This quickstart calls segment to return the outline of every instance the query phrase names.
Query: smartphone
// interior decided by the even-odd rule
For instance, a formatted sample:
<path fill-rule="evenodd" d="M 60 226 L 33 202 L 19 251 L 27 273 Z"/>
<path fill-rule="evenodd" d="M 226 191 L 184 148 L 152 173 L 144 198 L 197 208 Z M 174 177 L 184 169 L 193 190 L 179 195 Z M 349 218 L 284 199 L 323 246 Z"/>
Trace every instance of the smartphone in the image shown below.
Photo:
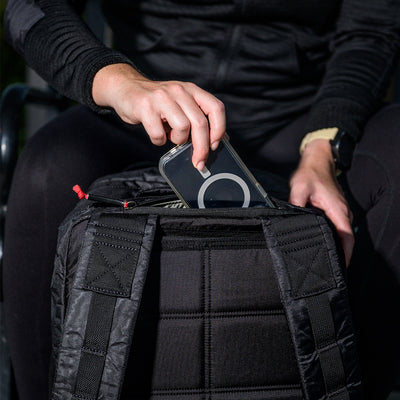
<path fill-rule="evenodd" d="M 159 171 L 185 205 L 191 208 L 252 207 L 270 207 L 275 208 L 274 204 L 265 191 L 244 164 L 225 137 L 215 151 L 210 151 L 205 167 L 201 172 L 192 165 L 193 146 L 191 142 L 177 146 L 161 157 L 159 164 Z"/>

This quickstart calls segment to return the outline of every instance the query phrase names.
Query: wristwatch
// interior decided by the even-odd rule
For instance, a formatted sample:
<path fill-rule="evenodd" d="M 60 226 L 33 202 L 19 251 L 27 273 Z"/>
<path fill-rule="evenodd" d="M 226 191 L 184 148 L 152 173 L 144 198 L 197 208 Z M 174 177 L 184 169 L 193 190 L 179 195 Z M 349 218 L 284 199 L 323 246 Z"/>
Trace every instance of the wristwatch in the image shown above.
<path fill-rule="evenodd" d="M 324 139 L 329 140 L 337 172 L 347 171 L 351 165 L 353 150 L 354 152 L 355 142 L 354 140 L 346 131 L 336 128 L 328 128 L 322 129 L 308 133 L 302 140 L 300 148 L 300 154 L 302 154 L 306 145 L 310 142 L 316 139 Z"/>
<path fill-rule="evenodd" d="M 355 147 L 355 142 L 352 136 L 349 135 L 346 131 L 342 130 L 338 130 L 338 131 L 334 138 L 330 140 L 331 148 L 334 159 L 336 170 L 342 171 L 346 171 L 350 168 L 352 159 L 353 152 Z"/>

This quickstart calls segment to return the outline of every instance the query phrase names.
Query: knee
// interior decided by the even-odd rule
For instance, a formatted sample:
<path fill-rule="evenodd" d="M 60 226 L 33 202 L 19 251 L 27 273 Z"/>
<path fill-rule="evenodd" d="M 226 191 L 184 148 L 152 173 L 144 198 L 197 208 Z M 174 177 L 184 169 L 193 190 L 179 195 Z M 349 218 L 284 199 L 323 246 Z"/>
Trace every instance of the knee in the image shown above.
<path fill-rule="evenodd" d="M 86 187 L 94 180 L 88 171 L 92 170 L 91 159 L 88 155 L 86 143 L 89 141 L 82 132 L 75 127 L 67 126 L 54 121 L 40 129 L 25 145 L 20 155 L 14 175 L 8 202 L 8 218 L 14 214 L 19 222 L 23 222 L 24 218 L 42 220 L 46 214 L 53 215 L 59 213 L 63 215 L 71 209 L 78 199 L 71 189 L 76 183 Z"/>
<path fill-rule="evenodd" d="M 32 192 L 32 195 L 45 189 L 45 186 L 51 184 L 53 176 L 57 176 L 62 169 L 68 169 L 68 141 L 62 139 L 62 132 L 54 132 L 50 126 L 43 128 L 39 131 L 25 144 L 19 157 L 13 179 L 13 186 L 23 187 L 26 191 Z M 62 183 L 58 180 L 58 184 Z"/>

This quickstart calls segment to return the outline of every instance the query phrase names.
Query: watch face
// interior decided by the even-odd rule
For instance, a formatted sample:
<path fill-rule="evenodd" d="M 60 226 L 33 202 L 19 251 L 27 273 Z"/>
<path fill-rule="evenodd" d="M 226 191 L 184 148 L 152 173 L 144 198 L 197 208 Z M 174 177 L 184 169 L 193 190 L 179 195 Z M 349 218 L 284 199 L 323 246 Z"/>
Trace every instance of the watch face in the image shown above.
<path fill-rule="evenodd" d="M 333 140 L 331 140 L 331 144 L 332 152 L 336 166 L 339 170 L 345 171 L 349 169 L 351 165 L 352 157 L 355 145 L 354 139 L 348 134 L 344 131 L 339 131 Z"/>

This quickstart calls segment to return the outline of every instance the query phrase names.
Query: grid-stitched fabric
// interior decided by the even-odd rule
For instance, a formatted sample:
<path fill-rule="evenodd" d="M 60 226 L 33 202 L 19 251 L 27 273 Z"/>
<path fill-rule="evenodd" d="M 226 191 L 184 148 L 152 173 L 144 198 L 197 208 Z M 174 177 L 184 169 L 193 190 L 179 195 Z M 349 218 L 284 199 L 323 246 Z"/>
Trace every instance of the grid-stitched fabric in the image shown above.
<path fill-rule="evenodd" d="M 136 327 L 123 393 L 123 399 L 146 399 L 152 393 L 154 398 L 203 399 L 301 399 L 297 365 L 286 319 L 282 307 L 269 253 L 265 248 L 265 242 L 260 235 L 259 240 L 254 237 L 250 246 L 245 249 L 241 240 L 224 238 L 223 243 L 215 237 L 199 241 L 197 249 L 182 249 L 182 240 L 171 239 L 163 242 L 162 249 L 155 249 L 149 270 L 138 321 Z"/>

